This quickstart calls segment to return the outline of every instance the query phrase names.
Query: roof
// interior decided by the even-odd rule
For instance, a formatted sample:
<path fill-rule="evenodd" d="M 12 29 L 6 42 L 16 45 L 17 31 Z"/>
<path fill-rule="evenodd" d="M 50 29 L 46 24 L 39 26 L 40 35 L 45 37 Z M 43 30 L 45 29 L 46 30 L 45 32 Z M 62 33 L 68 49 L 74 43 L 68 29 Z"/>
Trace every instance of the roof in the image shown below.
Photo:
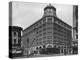
<path fill-rule="evenodd" d="M 9 26 L 9 29 L 14 30 L 23 30 L 21 27 L 17 26 Z"/>
<path fill-rule="evenodd" d="M 50 4 L 48 5 L 44 8 L 44 10 L 49 9 L 54 9 L 56 12 L 56 8 Z"/>

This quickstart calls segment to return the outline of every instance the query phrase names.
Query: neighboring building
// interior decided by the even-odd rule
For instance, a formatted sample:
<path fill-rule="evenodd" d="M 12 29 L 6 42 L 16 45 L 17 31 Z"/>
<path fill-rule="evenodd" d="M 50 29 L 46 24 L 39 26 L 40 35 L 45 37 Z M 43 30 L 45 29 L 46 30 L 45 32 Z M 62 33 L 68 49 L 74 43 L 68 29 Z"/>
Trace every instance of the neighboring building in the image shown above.
<path fill-rule="evenodd" d="M 77 40 L 78 38 L 78 6 L 74 5 L 76 6 L 73 6 L 73 40 Z"/>
<path fill-rule="evenodd" d="M 78 7 L 79 6 L 75 5 L 73 7 L 73 42 L 72 46 L 74 47 L 73 50 L 74 55 L 76 53 L 78 53 Z"/>
<path fill-rule="evenodd" d="M 17 26 L 9 26 L 9 57 L 11 58 L 15 56 L 16 57 L 20 54 L 22 54 L 21 43 L 21 34 L 22 28 Z"/>
<path fill-rule="evenodd" d="M 22 39 L 23 41 L 24 55 L 27 55 L 32 53 L 33 52 L 38 50 L 38 53 L 40 53 L 39 50 L 41 49 L 45 49 L 43 48 L 47 49 L 48 49 L 49 50 L 46 50 L 50 53 L 52 53 L 52 52 L 55 53 L 59 53 L 59 54 L 63 53 L 67 54 L 71 53 L 71 49 L 72 37 L 72 27 L 66 23 L 62 21 L 62 20 L 57 17 L 56 12 L 56 8 L 54 7 L 50 4 L 44 8 L 44 14 L 42 18 L 30 26 L 24 30 L 23 31 L 23 35 Z M 47 48 L 56 48 L 51 52 L 51 50 L 52 49 L 50 49 Z M 57 49 L 55 52 L 53 51 L 56 49 Z"/>

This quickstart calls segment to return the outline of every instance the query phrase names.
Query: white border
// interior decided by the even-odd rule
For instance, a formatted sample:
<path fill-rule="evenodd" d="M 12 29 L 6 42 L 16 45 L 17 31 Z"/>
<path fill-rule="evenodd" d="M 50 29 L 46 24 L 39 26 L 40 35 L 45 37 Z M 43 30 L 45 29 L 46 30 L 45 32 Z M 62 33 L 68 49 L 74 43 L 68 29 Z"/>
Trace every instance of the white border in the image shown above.
<path fill-rule="evenodd" d="M 0 0 L 0 60 L 11 60 L 8 58 L 8 25 L 9 25 L 9 21 L 8 21 L 9 19 L 8 19 L 9 18 L 9 14 L 8 13 L 9 13 L 9 10 L 8 9 L 9 9 L 8 3 L 9 3 L 9 1 L 24 1 L 25 2 L 57 3 L 57 4 L 71 4 L 71 5 L 80 5 L 79 3 L 80 3 L 79 0 Z M 57 56 L 57 57 L 23 58 L 24 60 L 29 59 L 29 60 L 53 60 L 54 59 L 54 60 L 79 60 L 80 59 L 80 54 L 79 55 L 72 55 L 72 56 Z M 79 20 L 78 19 L 79 23 L 80 23 L 80 17 L 79 17 Z M 80 11 L 78 16 L 80 16 Z M 80 10 L 80 6 L 79 6 L 79 10 Z M 80 44 L 79 44 L 79 47 L 80 47 Z M 79 51 L 80 51 L 80 48 L 79 48 Z M 19 59 L 19 60 L 22 60 L 22 59 Z M 80 26 L 80 24 L 79 25 Z M 80 27 L 79 27 L 80 28 Z M 79 33 L 80 33 L 80 32 Z M 80 37 L 80 36 L 79 37 Z M 79 39 L 78 40 L 79 40 Z M 80 41 L 79 41 L 80 42 Z"/>

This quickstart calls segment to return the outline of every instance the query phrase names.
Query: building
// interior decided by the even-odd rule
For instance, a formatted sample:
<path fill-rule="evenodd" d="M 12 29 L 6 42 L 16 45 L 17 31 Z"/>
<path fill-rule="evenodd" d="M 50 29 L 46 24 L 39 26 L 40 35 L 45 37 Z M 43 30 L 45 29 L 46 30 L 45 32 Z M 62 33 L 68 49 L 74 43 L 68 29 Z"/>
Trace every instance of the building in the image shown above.
<path fill-rule="evenodd" d="M 78 7 L 79 6 L 75 5 L 73 7 L 73 45 L 72 43 L 73 49 L 73 53 L 75 53 L 73 54 L 78 53 Z"/>
<path fill-rule="evenodd" d="M 74 5 L 76 6 L 73 6 L 73 33 L 74 31 L 73 36 L 73 40 L 77 40 L 78 38 L 78 6 Z"/>
<path fill-rule="evenodd" d="M 27 55 L 28 55 L 32 53 L 33 52 L 37 51 L 38 54 L 40 54 L 40 50 L 44 51 L 44 49 L 46 49 L 48 53 L 55 53 L 62 54 L 60 53 L 67 54 L 71 53 L 71 49 L 72 37 L 72 27 L 66 23 L 62 21 L 62 20 L 57 17 L 56 12 L 56 8 L 50 4 L 44 8 L 44 13 L 41 19 L 40 19 L 36 22 L 27 28 L 23 30 L 23 34 L 22 38 L 23 42 L 24 53 L 22 54 Z"/>
<path fill-rule="evenodd" d="M 11 58 L 19 56 L 19 54 L 22 54 L 21 43 L 21 34 L 22 28 L 17 26 L 9 26 L 9 57 Z"/>

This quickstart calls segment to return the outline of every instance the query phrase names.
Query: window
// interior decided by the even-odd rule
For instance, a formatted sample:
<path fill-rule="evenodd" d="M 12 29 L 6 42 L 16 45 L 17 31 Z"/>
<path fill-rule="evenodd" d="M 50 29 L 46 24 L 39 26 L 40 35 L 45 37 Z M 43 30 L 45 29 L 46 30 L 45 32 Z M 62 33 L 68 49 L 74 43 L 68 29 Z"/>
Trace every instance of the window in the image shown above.
<path fill-rule="evenodd" d="M 39 26 L 38 29 L 41 29 L 41 26 Z"/>
<path fill-rule="evenodd" d="M 53 47 L 56 48 L 56 45 Z"/>
<path fill-rule="evenodd" d="M 39 45 L 43 44 L 41 43 L 43 42 L 39 42 Z"/>
<path fill-rule="evenodd" d="M 43 35 L 46 35 L 46 32 L 44 32 Z"/>
<path fill-rule="evenodd" d="M 47 39 L 46 38 L 46 37 L 47 36 L 43 37 L 43 40 Z"/>
<path fill-rule="evenodd" d="M 47 40 L 48 43 L 52 43 L 52 40 Z"/>
<path fill-rule="evenodd" d="M 39 34 L 39 36 L 42 36 L 42 34 Z"/>
<path fill-rule="evenodd" d="M 14 32 L 14 37 L 17 36 L 17 32 Z"/>
<path fill-rule="evenodd" d="M 55 26 L 54 28 L 55 32 L 57 29 Z"/>
<path fill-rule="evenodd" d="M 50 17 L 47 18 L 47 19 L 49 23 L 52 22 L 52 18 Z"/>
<path fill-rule="evenodd" d="M 52 32 L 47 32 L 48 35 L 52 34 Z"/>
<path fill-rule="evenodd" d="M 44 44 L 46 44 L 46 41 L 43 41 Z"/>
<path fill-rule="evenodd" d="M 43 23 L 47 22 L 46 21 L 46 17 L 44 20 L 43 18 Z"/>
<path fill-rule="evenodd" d="M 42 24 L 42 21 L 38 22 L 41 24 Z"/>
<path fill-rule="evenodd" d="M 46 27 L 46 23 L 45 24 L 44 22 L 43 27 Z"/>
<path fill-rule="evenodd" d="M 60 21 L 57 22 L 60 24 Z"/>
<path fill-rule="evenodd" d="M 39 37 L 38 42 L 42 40 L 42 38 L 40 38 Z"/>
<path fill-rule="evenodd" d="M 14 32 L 14 35 L 16 35 L 16 32 Z"/>
<path fill-rule="evenodd" d="M 52 39 L 52 36 L 47 36 L 47 39 Z"/>
<path fill-rule="evenodd" d="M 14 39 L 14 44 L 16 44 L 16 39 Z"/>
<path fill-rule="evenodd" d="M 61 53 L 63 53 L 63 49 L 61 49 Z"/>
<path fill-rule="evenodd" d="M 44 28 L 43 31 L 46 31 L 46 28 Z"/>
<path fill-rule="evenodd" d="M 54 35 L 54 40 L 56 38 Z"/>
<path fill-rule="evenodd" d="M 40 30 L 35 33 L 38 34 L 42 32 L 42 30 Z"/>
<path fill-rule="evenodd" d="M 41 33 L 43 31 L 41 30 L 38 32 Z"/>
<path fill-rule="evenodd" d="M 49 9 L 48 12 L 51 13 L 52 13 L 52 9 Z"/>
<path fill-rule="evenodd" d="M 76 39 L 78 39 L 78 35 L 76 35 Z"/>

